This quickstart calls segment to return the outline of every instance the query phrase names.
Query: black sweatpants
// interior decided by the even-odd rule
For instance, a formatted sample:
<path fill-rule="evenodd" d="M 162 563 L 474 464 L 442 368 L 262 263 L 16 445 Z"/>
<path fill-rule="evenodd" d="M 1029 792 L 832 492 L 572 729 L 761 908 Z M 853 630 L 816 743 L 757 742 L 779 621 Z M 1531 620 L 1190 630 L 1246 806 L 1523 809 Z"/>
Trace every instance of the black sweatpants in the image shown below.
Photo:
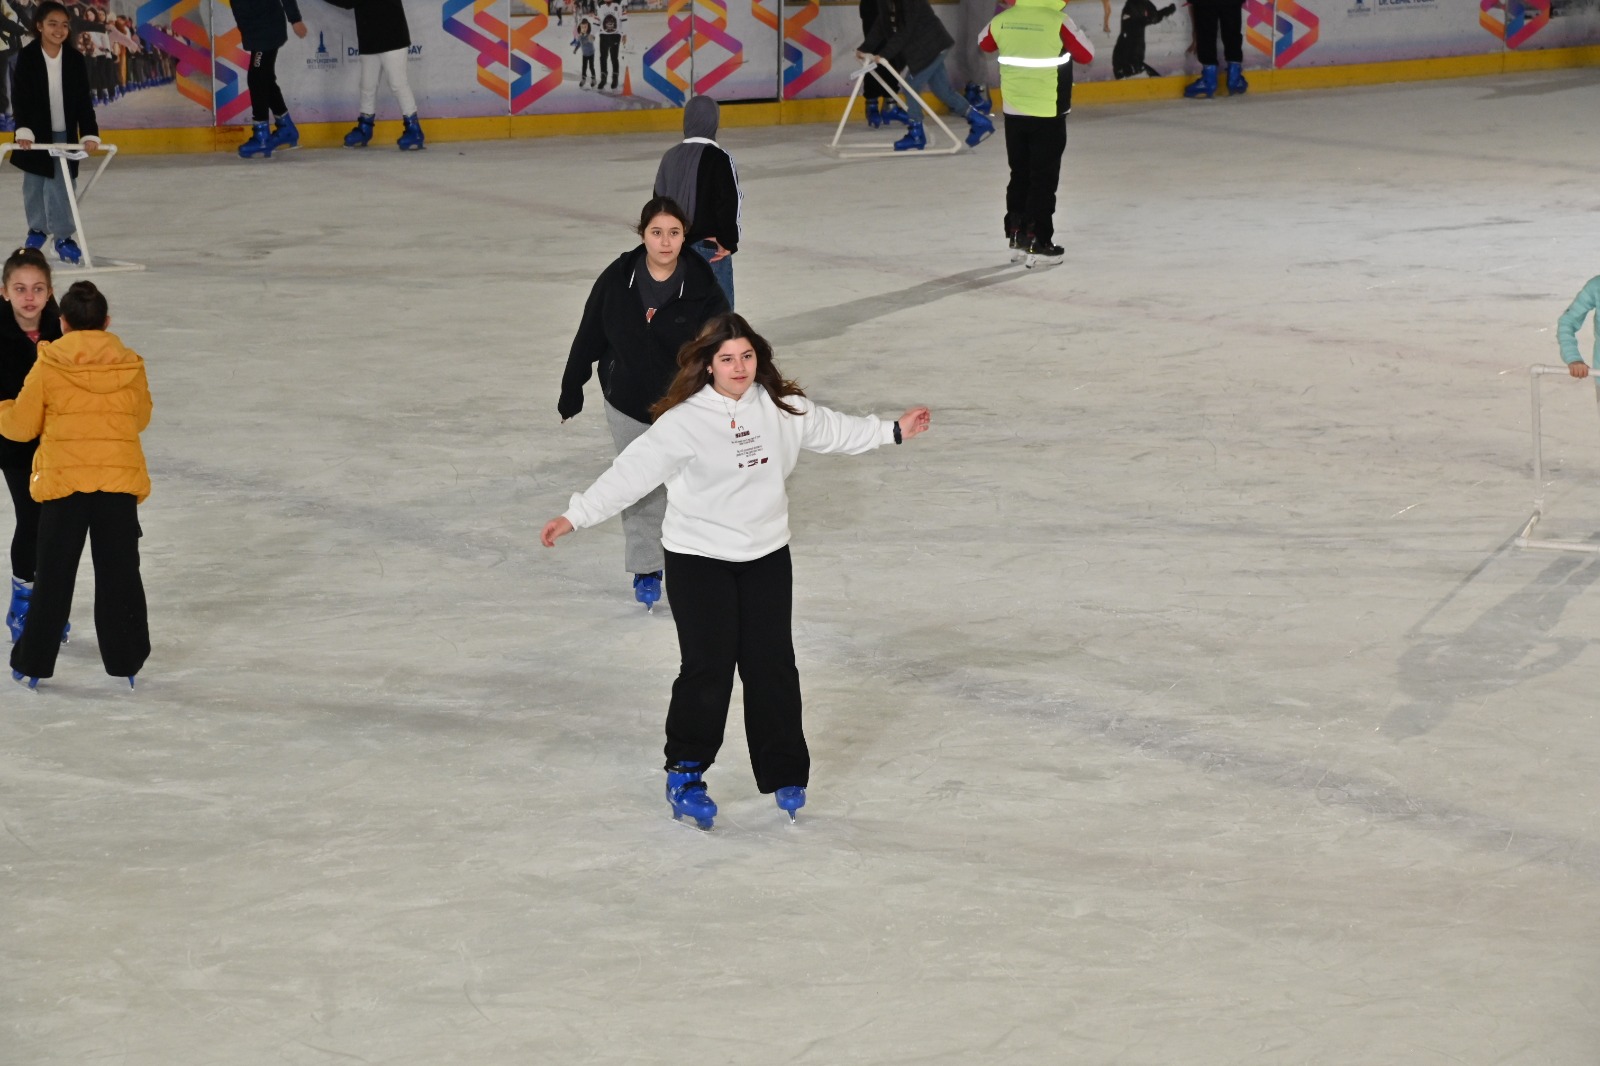
<path fill-rule="evenodd" d="M 251 52 L 247 72 L 247 87 L 251 98 L 252 116 L 255 124 L 269 121 L 269 112 L 274 115 L 285 115 L 288 109 L 275 75 L 275 65 L 278 49 Z"/>
<path fill-rule="evenodd" d="M 150 652 L 146 601 L 140 573 L 138 542 L 142 532 L 138 521 L 136 496 L 126 493 L 91 492 L 73 494 L 41 504 L 37 574 L 22 636 L 13 647 L 10 662 L 13 669 L 31 677 L 52 677 L 64 626 L 68 621 L 79 564 L 86 536 L 90 542 L 96 584 L 94 614 L 99 650 L 108 675 L 131 678 L 141 669 Z"/>
<path fill-rule="evenodd" d="M 1225 58 L 1228 63 L 1243 62 L 1242 41 L 1242 4 L 1237 0 L 1191 0 L 1193 16 L 1197 59 L 1203 66 L 1218 66 L 1217 44 L 1219 27 L 1221 31 Z"/>
<path fill-rule="evenodd" d="M 30 491 L 31 472 L 28 468 L 4 468 L 4 475 L 14 508 L 15 527 L 10 549 L 12 574 L 23 581 L 33 581 L 36 569 L 41 505 L 32 498 Z"/>
<path fill-rule="evenodd" d="M 1004 124 L 1010 179 L 1007 187 L 1005 225 L 1007 235 L 1015 231 L 1030 232 L 1042 243 L 1049 244 L 1054 238 L 1053 216 L 1055 211 L 1061 164 L 1067 142 L 1066 116 L 1040 117 L 1006 114 Z"/>
<path fill-rule="evenodd" d="M 749 562 L 732 562 L 666 551 L 665 578 L 680 645 L 681 665 L 667 714 L 665 755 L 667 767 L 684 760 L 712 764 L 723 742 L 735 668 L 743 684 L 745 729 L 758 790 L 767 795 L 782 787 L 808 785 L 810 760 L 802 726 L 801 697 L 791 632 L 792 568 L 788 546 Z"/>
<path fill-rule="evenodd" d="M 599 49 L 600 87 L 604 86 L 606 80 L 608 67 L 608 57 L 612 87 L 615 88 L 620 77 L 620 69 L 619 54 L 621 35 L 602 33 L 599 36 Z"/>

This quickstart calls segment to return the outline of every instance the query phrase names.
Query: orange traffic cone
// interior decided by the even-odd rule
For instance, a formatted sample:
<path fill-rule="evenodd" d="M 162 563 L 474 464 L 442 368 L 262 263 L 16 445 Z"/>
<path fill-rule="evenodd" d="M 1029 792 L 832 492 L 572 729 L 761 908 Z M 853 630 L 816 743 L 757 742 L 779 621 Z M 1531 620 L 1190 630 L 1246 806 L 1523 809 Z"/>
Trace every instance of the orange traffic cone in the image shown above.
<path fill-rule="evenodd" d="M 625 69 L 621 92 L 621 96 L 627 97 L 633 95 L 631 84 L 631 69 Z"/>

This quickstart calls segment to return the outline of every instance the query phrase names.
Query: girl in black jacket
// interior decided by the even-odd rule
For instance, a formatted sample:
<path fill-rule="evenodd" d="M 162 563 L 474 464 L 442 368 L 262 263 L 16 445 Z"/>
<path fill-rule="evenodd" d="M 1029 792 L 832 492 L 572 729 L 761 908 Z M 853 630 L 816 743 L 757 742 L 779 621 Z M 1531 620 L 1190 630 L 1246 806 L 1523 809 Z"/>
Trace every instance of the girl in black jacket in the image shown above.
<path fill-rule="evenodd" d="M 406 65 L 411 44 L 408 24 L 402 0 L 328 0 L 332 5 L 354 11 L 360 60 L 360 111 L 356 126 L 343 138 L 346 147 L 366 147 L 373 135 L 376 112 L 377 92 L 380 75 L 385 77 L 401 108 L 404 128 L 396 143 L 401 150 L 420 150 L 426 146 L 418 115 L 416 101 L 409 84 Z"/>
<path fill-rule="evenodd" d="M 583 408 L 583 388 L 597 365 L 607 420 L 618 453 L 649 429 L 651 407 L 664 396 L 677 373 L 679 348 L 696 337 L 706 321 L 730 308 L 709 264 L 698 254 L 683 255 L 689 220 L 685 211 L 671 198 L 655 197 L 644 205 L 637 230 L 642 243 L 613 262 L 594 283 L 568 357 L 558 408 L 563 422 L 577 415 Z M 634 575 L 635 598 L 649 609 L 660 598 L 664 554 L 660 539 L 666 501 L 664 489 L 659 488 L 622 512 L 627 570 Z"/>
<path fill-rule="evenodd" d="M 50 267 L 40 251 L 22 248 L 8 257 L 0 271 L 0 284 L 8 308 L 0 314 L 0 400 L 15 399 L 35 361 L 38 342 L 61 338 L 60 312 L 53 296 Z M 15 442 L 0 436 L 0 464 L 14 507 L 15 527 L 11 543 L 12 595 L 7 620 L 13 642 L 19 638 L 30 599 L 35 575 L 41 506 L 30 495 L 31 468 L 38 441 Z"/>
<path fill-rule="evenodd" d="M 287 42 L 286 22 L 303 39 L 308 32 L 295 0 L 233 0 L 232 9 L 241 37 L 241 45 L 250 55 L 247 71 L 247 86 L 251 102 L 253 129 L 251 138 L 237 150 L 244 159 L 257 155 L 269 158 L 275 149 L 298 147 L 298 131 L 290 115 L 276 76 L 275 65 L 278 52 Z M 276 129 L 269 129 L 269 115 L 276 116 Z"/>
<path fill-rule="evenodd" d="M 32 150 L 35 143 L 43 144 L 80 142 L 92 150 L 99 146 L 98 130 L 84 57 L 70 45 L 71 19 L 66 8 L 55 0 L 46 0 L 38 6 L 34 25 L 39 37 L 19 53 L 13 84 L 13 104 L 17 127 L 14 138 L 19 150 L 10 154 L 12 164 L 25 172 L 23 189 L 25 211 L 29 228 L 25 243 L 28 248 L 40 249 L 53 232 L 57 254 L 65 263 L 78 264 L 83 256 L 74 239 L 75 231 L 67 188 L 57 160 L 44 151 Z M 49 70 L 59 66 L 60 97 L 51 98 Z M 77 162 L 68 162 L 69 171 L 74 180 L 78 171 Z"/>

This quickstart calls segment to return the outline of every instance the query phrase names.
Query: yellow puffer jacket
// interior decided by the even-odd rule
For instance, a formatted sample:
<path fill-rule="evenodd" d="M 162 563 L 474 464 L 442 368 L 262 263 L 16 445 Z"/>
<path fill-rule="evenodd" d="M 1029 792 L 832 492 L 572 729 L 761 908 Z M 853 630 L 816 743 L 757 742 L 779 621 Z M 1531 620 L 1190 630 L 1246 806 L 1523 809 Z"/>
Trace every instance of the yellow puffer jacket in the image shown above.
<path fill-rule="evenodd" d="M 109 331 L 70 331 L 56 341 L 40 343 L 37 360 L 15 401 L 0 401 L 0 434 L 17 441 L 41 439 L 33 460 L 30 493 L 39 503 L 76 493 L 98 491 L 134 494 L 141 503 L 150 494 L 150 483 L 139 436 L 149 423 L 152 407 L 143 360 Z"/>

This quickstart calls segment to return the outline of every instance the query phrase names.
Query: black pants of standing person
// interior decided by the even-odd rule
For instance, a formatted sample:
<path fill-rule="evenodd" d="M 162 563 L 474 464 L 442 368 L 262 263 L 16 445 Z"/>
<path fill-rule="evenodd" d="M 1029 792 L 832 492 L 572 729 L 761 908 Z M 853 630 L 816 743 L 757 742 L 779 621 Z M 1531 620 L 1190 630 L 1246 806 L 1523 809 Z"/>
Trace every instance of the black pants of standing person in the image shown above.
<path fill-rule="evenodd" d="M 90 542 L 96 584 L 94 612 L 97 640 L 107 674 L 131 678 L 142 668 L 150 651 L 146 600 L 139 568 L 139 527 L 136 496 L 125 493 L 89 492 L 46 501 L 41 505 L 38 563 L 31 603 L 22 636 L 13 647 L 10 661 L 12 669 L 30 677 L 51 678 L 72 602 L 78 567 L 86 537 Z"/>
<path fill-rule="evenodd" d="M 768 795 L 783 787 L 808 785 L 810 761 L 802 726 L 801 697 L 791 631 L 792 567 L 788 546 L 749 562 L 730 562 L 666 551 L 665 578 L 680 645 L 681 669 L 673 685 L 667 720 L 665 754 L 668 767 L 685 760 L 711 765 L 722 745 L 736 668 L 743 685 L 745 730 L 758 791 Z"/>
<path fill-rule="evenodd" d="M 1006 194 L 1005 228 L 1008 236 L 1014 232 L 1032 233 L 1039 242 L 1049 245 L 1054 239 L 1053 215 L 1055 211 L 1061 164 L 1067 141 L 1066 116 L 1040 117 L 1006 114 L 1004 124 L 1006 147 L 1010 176 Z"/>
<path fill-rule="evenodd" d="M 15 517 L 15 527 L 10 550 L 12 574 L 23 581 L 33 581 L 36 569 L 41 506 L 32 497 L 30 491 L 31 473 L 28 468 L 8 468 L 4 468 L 4 475 L 12 501 Z"/>
<path fill-rule="evenodd" d="M 1193 16 L 1197 59 L 1204 66 L 1218 66 L 1217 46 L 1219 27 L 1222 35 L 1223 53 L 1227 63 L 1243 63 L 1242 38 L 1242 6 L 1239 0 L 1191 0 Z"/>
<path fill-rule="evenodd" d="M 603 33 L 599 34 L 600 78 L 599 86 L 603 88 L 607 79 L 608 59 L 611 79 L 611 87 L 616 88 L 620 73 L 619 54 L 621 35 Z"/>
<path fill-rule="evenodd" d="M 286 114 L 288 109 L 276 77 L 275 66 L 278 49 L 251 52 L 247 72 L 247 86 L 251 99 L 253 122 L 258 123 L 268 122 L 270 114 L 280 116 Z"/>

